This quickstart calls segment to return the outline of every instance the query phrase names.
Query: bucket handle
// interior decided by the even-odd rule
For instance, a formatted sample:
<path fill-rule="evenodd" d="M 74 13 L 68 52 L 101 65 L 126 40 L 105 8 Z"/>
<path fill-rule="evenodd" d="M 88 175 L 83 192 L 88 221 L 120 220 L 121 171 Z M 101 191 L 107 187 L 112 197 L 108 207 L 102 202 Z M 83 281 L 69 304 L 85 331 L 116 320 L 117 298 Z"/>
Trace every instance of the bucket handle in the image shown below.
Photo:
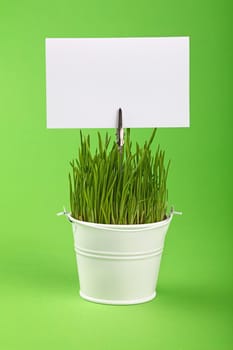
<path fill-rule="evenodd" d="M 65 215 L 70 222 L 73 223 L 73 222 L 70 217 L 70 213 L 67 211 L 66 211 L 65 207 L 63 207 L 63 211 L 56 214 L 58 216 L 60 216 Z M 182 215 L 183 213 L 179 211 L 175 211 L 174 208 L 174 206 L 172 206 L 168 218 L 172 219 L 173 215 Z M 96 226 L 94 225 L 97 223 L 83 222 L 84 224 Z M 148 228 L 143 228 L 145 229 L 149 229 L 153 227 L 146 227 Z M 136 230 L 130 230 L 133 231 L 138 231 L 138 229 L 134 229 Z M 153 226 L 153 224 L 157 224 L 156 222 L 155 223 L 151 223 Z M 114 229 L 116 228 L 112 229 L 114 231 L 117 229 Z M 109 227 L 108 230 L 110 229 L 111 230 Z M 140 231 L 142 229 L 141 227 Z M 127 226 L 126 224 L 125 226 Z"/>

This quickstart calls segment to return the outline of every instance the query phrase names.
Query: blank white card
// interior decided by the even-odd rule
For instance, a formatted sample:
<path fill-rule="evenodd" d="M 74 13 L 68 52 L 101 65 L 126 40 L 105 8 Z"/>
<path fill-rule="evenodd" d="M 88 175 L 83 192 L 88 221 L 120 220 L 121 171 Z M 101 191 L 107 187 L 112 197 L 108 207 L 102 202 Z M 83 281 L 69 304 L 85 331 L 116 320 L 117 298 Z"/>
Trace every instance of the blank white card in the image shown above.
<path fill-rule="evenodd" d="M 189 127 L 189 37 L 149 37 L 147 38 L 88 38 L 46 39 L 46 84 L 47 106 L 47 128 L 116 128 L 118 108 L 122 108 L 123 114 L 123 127 Z"/>

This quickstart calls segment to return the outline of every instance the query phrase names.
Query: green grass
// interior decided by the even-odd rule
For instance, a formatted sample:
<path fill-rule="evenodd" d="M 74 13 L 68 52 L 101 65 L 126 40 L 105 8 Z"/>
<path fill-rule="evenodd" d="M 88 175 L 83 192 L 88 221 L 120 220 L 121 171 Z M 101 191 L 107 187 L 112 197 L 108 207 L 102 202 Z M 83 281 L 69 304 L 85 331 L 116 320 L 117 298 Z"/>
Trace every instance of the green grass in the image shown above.
<path fill-rule="evenodd" d="M 98 146 L 94 153 L 91 152 L 90 136 L 84 137 L 80 131 L 81 142 L 77 158 L 70 162 L 72 170 L 69 176 L 71 214 L 73 218 L 84 221 L 108 224 L 139 224 L 150 223 L 160 221 L 166 219 L 168 194 L 167 185 L 167 179 L 170 161 L 165 167 L 165 151 L 161 150 L 159 146 L 155 150 L 151 150 L 157 129 L 154 129 L 149 140 L 145 142 L 143 146 L 136 143 L 135 152 L 132 151 L 132 144 L 130 136 L 130 129 L 127 129 L 125 137 L 125 143 L 121 152 L 119 150 L 115 140 L 110 148 L 111 139 L 107 132 L 104 138 L 98 133 Z"/>

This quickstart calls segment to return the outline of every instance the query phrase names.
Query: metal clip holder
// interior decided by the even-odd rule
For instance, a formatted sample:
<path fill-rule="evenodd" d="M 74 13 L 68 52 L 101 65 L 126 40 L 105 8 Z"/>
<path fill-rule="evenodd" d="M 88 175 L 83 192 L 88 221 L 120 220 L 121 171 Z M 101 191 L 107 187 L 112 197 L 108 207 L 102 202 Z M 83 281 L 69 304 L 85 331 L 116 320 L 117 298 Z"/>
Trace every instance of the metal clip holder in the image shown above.
<path fill-rule="evenodd" d="M 118 115 L 118 125 L 116 133 L 117 138 L 117 142 L 118 146 L 120 152 L 122 153 L 122 149 L 124 144 L 124 132 L 123 125 L 122 110 L 123 109 L 119 108 Z"/>

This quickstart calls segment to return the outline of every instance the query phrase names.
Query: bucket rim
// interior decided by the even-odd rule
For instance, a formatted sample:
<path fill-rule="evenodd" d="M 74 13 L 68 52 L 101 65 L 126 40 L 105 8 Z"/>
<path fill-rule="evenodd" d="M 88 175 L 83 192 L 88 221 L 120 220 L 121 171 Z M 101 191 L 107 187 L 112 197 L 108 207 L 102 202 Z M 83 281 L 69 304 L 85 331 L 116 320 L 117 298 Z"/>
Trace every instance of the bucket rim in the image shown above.
<path fill-rule="evenodd" d="M 76 219 L 71 216 L 71 213 L 66 213 L 67 217 L 71 223 L 75 223 L 86 226 L 98 228 L 102 228 L 115 230 L 120 229 L 130 230 L 139 229 L 149 229 L 155 227 L 160 227 L 169 224 L 173 217 L 173 212 L 171 212 L 167 217 L 167 218 L 161 221 L 156 222 L 152 223 L 140 224 L 108 224 L 98 223 L 83 221 Z"/>

